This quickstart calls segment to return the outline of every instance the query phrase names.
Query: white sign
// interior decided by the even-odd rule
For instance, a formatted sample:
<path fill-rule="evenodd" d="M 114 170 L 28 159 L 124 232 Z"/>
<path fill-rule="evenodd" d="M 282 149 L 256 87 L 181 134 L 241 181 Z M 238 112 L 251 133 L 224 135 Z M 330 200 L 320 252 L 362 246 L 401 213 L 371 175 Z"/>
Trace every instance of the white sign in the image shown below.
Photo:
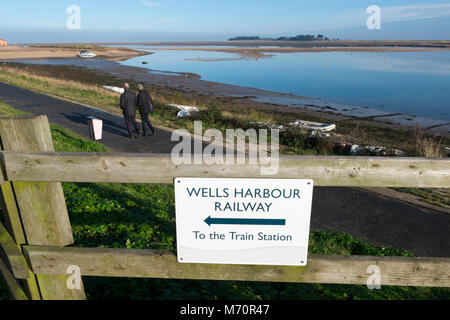
<path fill-rule="evenodd" d="M 307 258 L 313 190 L 313 180 L 263 179 L 216 179 L 194 178 L 176 178 L 175 183 L 177 239 L 178 262 L 183 263 L 244 264 L 259 265 L 279 265 L 306 266 Z"/>

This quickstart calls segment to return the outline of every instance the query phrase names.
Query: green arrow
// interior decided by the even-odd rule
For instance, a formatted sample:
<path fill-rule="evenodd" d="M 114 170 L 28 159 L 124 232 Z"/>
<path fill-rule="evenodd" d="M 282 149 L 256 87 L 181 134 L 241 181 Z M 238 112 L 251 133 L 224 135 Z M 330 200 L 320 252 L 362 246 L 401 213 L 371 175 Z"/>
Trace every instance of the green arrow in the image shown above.
<path fill-rule="evenodd" d="M 286 225 L 286 220 L 284 219 L 250 219 L 240 218 L 242 219 L 236 218 L 211 218 L 211 216 L 208 217 L 208 218 L 203 221 L 210 226 L 213 224 L 220 225 L 277 225 L 279 226 Z"/>

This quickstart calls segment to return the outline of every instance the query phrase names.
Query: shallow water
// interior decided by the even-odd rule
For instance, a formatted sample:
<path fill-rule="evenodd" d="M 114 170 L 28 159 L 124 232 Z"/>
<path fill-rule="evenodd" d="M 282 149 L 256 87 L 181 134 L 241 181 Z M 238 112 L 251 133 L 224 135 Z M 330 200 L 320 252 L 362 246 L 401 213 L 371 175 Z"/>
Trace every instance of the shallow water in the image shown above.
<path fill-rule="evenodd" d="M 154 54 L 130 59 L 121 63 L 125 65 L 164 71 L 194 73 L 199 75 L 205 80 L 286 93 L 317 98 L 325 102 L 360 106 L 395 113 L 403 113 L 442 120 L 450 122 L 450 52 L 404 52 L 400 53 L 341 52 L 303 53 L 275 53 L 273 57 L 261 59 L 246 58 L 237 60 L 241 56 L 232 53 L 180 50 L 152 50 Z M 148 62 L 145 66 L 142 61 Z"/>

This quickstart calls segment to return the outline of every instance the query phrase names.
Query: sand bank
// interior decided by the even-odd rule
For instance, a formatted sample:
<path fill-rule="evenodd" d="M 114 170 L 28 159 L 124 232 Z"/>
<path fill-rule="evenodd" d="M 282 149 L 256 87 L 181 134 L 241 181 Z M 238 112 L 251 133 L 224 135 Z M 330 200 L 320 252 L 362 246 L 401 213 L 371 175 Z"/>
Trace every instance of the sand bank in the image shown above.
<path fill-rule="evenodd" d="M 149 53 L 126 48 L 116 47 L 107 47 L 87 46 L 85 47 L 77 45 L 70 46 L 58 45 L 47 45 L 26 46 L 13 45 L 5 47 L 0 47 L 0 60 L 33 59 L 60 58 L 75 58 L 80 52 L 80 50 L 86 49 L 96 54 L 98 58 L 118 61 L 149 54 Z"/>

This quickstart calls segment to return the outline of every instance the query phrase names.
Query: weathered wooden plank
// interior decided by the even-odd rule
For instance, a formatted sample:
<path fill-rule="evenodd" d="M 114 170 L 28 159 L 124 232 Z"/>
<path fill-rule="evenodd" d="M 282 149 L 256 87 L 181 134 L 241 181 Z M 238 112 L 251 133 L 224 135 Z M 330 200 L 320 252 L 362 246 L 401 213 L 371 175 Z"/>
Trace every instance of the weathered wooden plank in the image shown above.
<path fill-rule="evenodd" d="M 12 184 L 11 182 L 6 182 L 1 185 L 1 192 L 0 199 L 7 229 L 15 242 L 19 246 L 26 243 L 26 241 L 22 223 Z M 24 289 L 27 297 L 33 300 L 40 300 L 41 298 L 36 278 L 34 274 L 32 274 L 31 270 L 28 270 L 28 277 L 24 281 Z M 18 148 L 19 145 L 12 146 L 11 144 L 13 140 L 5 138 L 2 142 L 2 150 L 4 145 L 10 148 Z M 16 283 L 15 278 L 13 283 Z M 20 246 L 20 250 L 22 250 Z"/>
<path fill-rule="evenodd" d="M 279 170 L 275 175 L 263 176 L 259 165 L 249 164 L 219 165 L 197 165 L 191 164 L 177 165 L 172 162 L 170 155 L 69 153 L 55 153 L 3 152 L 2 155 L 5 166 L 5 179 L 9 181 L 51 181 L 74 182 L 172 183 L 175 177 L 230 178 L 306 178 L 315 180 L 315 186 L 355 186 L 378 187 L 450 187 L 450 160 L 444 159 L 370 157 L 327 157 L 293 156 L 281 157 L 279 161 Z"/>
<path fill-rule="evenodd" d="M 12 184 L 6 181 L 1 187 L 1 193 L 0 198 L 5 221 L 8 230 L 15 243 L 19 246 L 19 250 L 22 251 L 20 245 L 25 244 L 26 241 L 14 193 L 12 188 Z M 40 300 L 41 298 L 36 278 L 34 274 L 28 268 L 28 275 L 23 283 L 25 284 L 24 288 L 28 297 L 33 300 Z"/>
<path fill-rule="evenodd" d="M 5 258 L 5 260 L 8 264 L 14 275 L 18 279 L 28 279 L 30 276 L 28 266 L 26 261 L 19 248 L 12 238 L 9 234 L 5 227 L 0 222 L 0 250 Z"/>
<path fill-rule="evenodd" d="M 28 244 L 45 245 L 69 245 L 73 243 L 73 238 L 69 219 L 61 183 L 23 182 L 14 182 L 13 187 L 23 226 Z M 12 151 L 42 151 L 53 152 L 54 150 L 49 124 L 46 116 L 31 117 L 0 118 L 0 134 L 3 150 Z"/>
<path fill-rule="evenodd" d="M 28 244 L 53 245 L 65 246 L 73 243 L 73 236 L 63 193 L 61 183 L 31 182 L 14 182 L 13 185 Z"/>
<path fill-rule="evenodd" d="M 0 257 L 0 273 L 3 277 L 14 300 L 28 300 L 28 298 L 24 291 L 21 287 L 17 281 L 14 276 L 8 268 L 4 262 Z"/>
<path fill-rule="evenodd" d="M 66 283 L 69 275 L 63 274 L 43 275 L 39 274 L 41 275 L 36 275 L 40 286 L 43 286 L 47 288 L 51 288 L 51 290 L 47 289 L 47 290 L 42 291 L 42 300 L 60 300 L 62 299 L 67 300 L 86 300 L 83 283 L 81 280 L 81 285 L 80 289 L 68 289 Z M 56 278 L 59 281 L 55 281 Z"/>
<path fill-rule="evenodd" d="M 26 242 L 22 224 L 20 218 L 14 193 L 10 182 L 6 182 L 1 186 L 0 201 L 4 215 L 5 221 L 6 226 L 15 242 L 19 245 L 25 244 Z"/>
<path fill-rule="evenodd" d="M 188 279 L 255 281 L 281 282 L 327 283 L 332 284 L 367 284 L 367 280 L 372 274 L 367 273 L 367 267 L 376 266 L 380 268 L 381 285 L 410 286 L 450 287 L 450 259 L 440 258 L 377 257 L 357 256 L 310 255 L 307 267 L 273 266 L 222 265 L 208 264 L 181 264 L 177 262 L 175 255 L 167 251 L 123 249 L 91 248 L 66 248 L 25 246 L 24 251 L 29 258 L 33 271 L 37 274 L 59 274 L 65 271 L 69 265 L 76 265 L 80 267 L 82 275 L 89 276 Z"/>
<path fill-rule="evenodd" d="M 3 177 L 3 172 L 4 171 L 0 170 L 0 186 L 4 184 L 5 182 L 4 175 Z"/>
<path fill-rule="evenodd" d="M 12 188 L 16 201 L 27 244 L 36 245 L 66 246 L 73 243 L 73 237 L 61 182 L 12 182 Z M 3 150 L 13 151 L 50 152 L 54 150 L 49 124 L 46 116 L 28 117 L 0 118 L 0 134 Z M 74 293 L 69 290 L 61 276 L 52 276 L 43 281 L 37 281 L 41 298 L 50 297 L 56 297 L 60 299 L 73 299 Z M 85 299 L 84 291 L 77 292 L 79 299 Z"/>

